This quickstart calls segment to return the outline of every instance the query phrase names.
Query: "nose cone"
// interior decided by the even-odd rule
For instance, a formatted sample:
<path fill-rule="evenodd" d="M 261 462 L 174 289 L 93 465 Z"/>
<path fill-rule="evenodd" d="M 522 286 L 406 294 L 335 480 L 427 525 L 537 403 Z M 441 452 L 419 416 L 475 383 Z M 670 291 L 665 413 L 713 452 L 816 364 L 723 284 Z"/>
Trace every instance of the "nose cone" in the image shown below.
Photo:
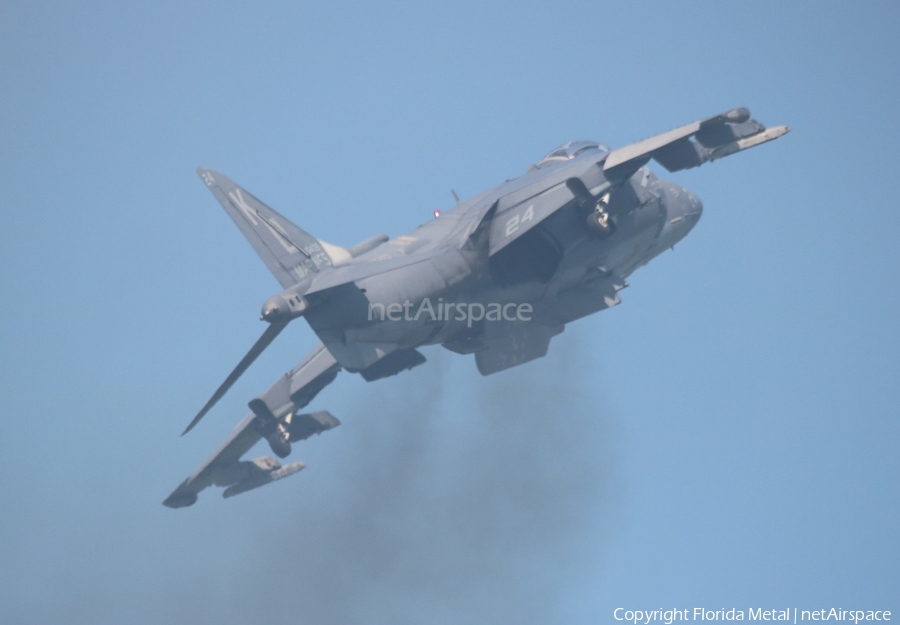
<path fill-rule="evenodd" d="M 689 191 L 685 190 L 688 206 L 684 214 L 685 219 L 687 219 L 691 225 L 691 227 L 697 223 L 702 215 L 703 207 L 702 203 L 698 197 Z"/>
<path fill-rule="evenodd" d="M 664 194 L 665 218 L 664 226 L 659 238 L 660 249 L 672 247 L 689 233 L 699 220 L 702 214 L 702 204 L 698 197 L 686 189 L 672 183 L 667 183 L 663 186 Z"/>

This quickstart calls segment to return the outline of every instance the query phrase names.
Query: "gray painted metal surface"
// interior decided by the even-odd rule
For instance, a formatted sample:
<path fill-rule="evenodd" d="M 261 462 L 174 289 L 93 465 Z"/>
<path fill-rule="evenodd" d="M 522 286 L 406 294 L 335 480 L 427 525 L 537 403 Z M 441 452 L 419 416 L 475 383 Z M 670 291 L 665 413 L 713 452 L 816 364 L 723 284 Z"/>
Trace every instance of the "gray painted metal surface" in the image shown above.
<path fill-rule="evenodd" d="M 270 456 L 240 460 L 262 438 L 275 455 L 285 458 L 295 442 L 337 426 L 341 423 L 328 412 L 301 412 L 343 369 L 373 382 L 425 363 L 418 346 L 439 344 L 456 353 L 473 354 L 479 371 L 485 376 L 545 356 L 553 337 L 563 331 L 566 323 L 620 303 L 619 292 L 627 286 L 626 277 L 687 235 L 700 218 L 703 205 L 690 191 L 655 176 L 645 165 L 653 158 L 671 172 L 694 167 L 778 138 L 790 130 L 784 125 L 767 129 L 741 107 L 611 151 L 595 141 L 571 142 L 555 150 L 521 176 L 470 199 L 408 233 L 391 239 L 381 234 L 348 248 L 330 245 L 304 231 L 220 173 L 200 168 L 197 172 L 285 290 L 264 301 L 260 318 L 268 324 L 266 331 L 184 431 L 192 429 L 291 320 L 304 317 L 321 341 L 302 362 L 248 404 L 251 411 L 213 454 L 162 503 L 170 507 L 190 506 L 207 486 L 223 486 L 226 498 L 297 473 L 305 466 L 301 461 L 283 465 Z"/>

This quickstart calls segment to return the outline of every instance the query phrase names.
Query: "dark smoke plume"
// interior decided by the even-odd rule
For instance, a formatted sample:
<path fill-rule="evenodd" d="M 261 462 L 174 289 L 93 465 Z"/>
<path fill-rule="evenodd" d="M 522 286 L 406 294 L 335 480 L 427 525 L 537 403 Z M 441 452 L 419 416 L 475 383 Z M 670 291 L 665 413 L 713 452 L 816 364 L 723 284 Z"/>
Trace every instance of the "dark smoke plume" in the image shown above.
<path fill-rule="evenodd" d="M 566 589 L 600 567 L 594 562 L 609 524 L 609 510 L 614 496 L 611 430 L 602 388 L 583 367 L 585 359 L 569 335 L 557 338 L 546 359 L 482 379 L 471 362 L 461 362 L 452 376 L 447 371 L 450 356 L 431 349 L 427 365 L 393 379 L 363 387 L 356 414 L 341 414 L 345 434 L 339 490 L 289 507 L 275 540 L 262 540 L 253 553 L 254 560 L 234 581 L 236 593 L 230 610 L 238 623 L 276 619 L 315 624 L 477 623 L 544 624 L 557 620 Z"/>

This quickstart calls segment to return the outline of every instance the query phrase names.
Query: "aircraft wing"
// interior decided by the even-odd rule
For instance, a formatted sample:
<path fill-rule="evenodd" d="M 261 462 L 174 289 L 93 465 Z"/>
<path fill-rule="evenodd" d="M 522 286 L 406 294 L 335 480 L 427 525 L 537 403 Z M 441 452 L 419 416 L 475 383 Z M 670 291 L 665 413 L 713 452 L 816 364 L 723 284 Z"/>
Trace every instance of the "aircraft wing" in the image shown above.
<path fill-rule="evenodd" d="M 337 426 L 341 423 L 327 411 L 296 414 L 336 377 L 341 367 L 327 349 L 320 342 L 303 361 L 250 403 L 251 412 L 238 425 L 231 434 L 195 472 L 182 483 L 163 503 L 169 507 L 176 508 L 192 505 L 201 491 L 212 485 L 227 487 L 223 496 L 229 497 L 295 473 L 306 466 L 301 462 L 294 462 L 283 466 L 271 456 L 265 456 L 249 461 L 240 460 L 260 439 L 267 438 L 276 454 L 283 450 L 278 445 L 279 428 L 289 434 L 288 451 L 290 442 L 301 440 Z"/>
<path fill-rule="evenodd" d="M 652 158 L 672 172 L 698 166 L 775 139 L 790 131 L 787 126 L 778 126 L 767 129 L 763 124 L 751 118 L 747 108 L 737 108 L 715 116 L 683 126 L 612 151 L 606 159 L 603 168 L 606 178 L 615 186 L 625 181 Z"/>
<path fill-rule="evenodd" d="M 557 179 L 547 178 L 535 187 L 525 187 L 501 199 L 491 230 L 490 255 L 495 254 L 521 236 L 571 200 L 581 198 L 592 200 L 609 191 L 619 193 L 627 181 L 653 158 L 671 172 L 695 167 L 775 139 L 790 131 L 785 125 L 768 128 L 750 117 L 750 112 L 744 108 L 738 108 L 669 131 L 612 151 L 597 166 L 587 160 L 581 170 L 564 169 Z"/>

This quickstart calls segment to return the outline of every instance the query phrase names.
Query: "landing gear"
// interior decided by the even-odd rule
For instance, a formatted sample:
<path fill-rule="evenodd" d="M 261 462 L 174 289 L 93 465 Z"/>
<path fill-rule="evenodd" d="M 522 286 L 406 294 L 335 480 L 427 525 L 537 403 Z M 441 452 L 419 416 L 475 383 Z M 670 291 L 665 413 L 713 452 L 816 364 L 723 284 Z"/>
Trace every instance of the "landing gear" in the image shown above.
<path fill-rule="evenodd" d="M 594 235 L 600 238 L 607 238 L 613 235 L 615 231 L 615 225 L 607 211 L 609 198 L 609 194 L 606 194 L 597 201 L 594 209 L 587 217 L 587 225 L 590 232 Z"/>
<path fill-rule="evenodd" d="M 291 453 L 290 433 L 289 428 L 293 414 L 289 413 L 283 422 L 279 422 L 266 438 L 272 451 L 280 458 L 285 458 Z"/>
<path fill-rule="evenodd" d="M 285 458 L 291 453 L 291 446 L 289 438 L 289 433 L 284 429 L 282 425 L 278 425 L 278 430 L 271 435 L 267 440 L 272 451 L 280 458 Z"/>

